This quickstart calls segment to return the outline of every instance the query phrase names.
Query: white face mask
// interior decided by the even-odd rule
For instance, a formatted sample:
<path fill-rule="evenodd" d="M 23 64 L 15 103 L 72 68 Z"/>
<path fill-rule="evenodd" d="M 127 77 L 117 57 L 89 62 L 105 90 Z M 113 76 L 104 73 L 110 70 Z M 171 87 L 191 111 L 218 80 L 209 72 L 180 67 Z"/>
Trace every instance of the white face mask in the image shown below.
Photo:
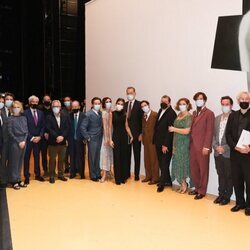
<path fill-rule="evenodd" d="M 231 111 L 231 107 L 230 106 L 226 106 L 222 105 L 222 112 L 225 114 L 230 112 Z"/>
<path fill-rule="evenodd" d="M 145 106 L 142 108 L 143 112 L 147 114 L 150 110 L 149 106 Z"/>
<path fill-rule="evenodd" d="M 129 101 L 133 101 L 134 99 L 134 95 L 131 94 L 127 95 L 128 102 Z"/>
<path fill-rule="evenodd" d="M 54 114 L 59 114 L 60 110 L 60 108 L 58 107 L 53 107 L 52 110 Z"/>
<path fill-rule="evenodd" d="M 70 107 L 71 103 L 70 101 L 65 101 L 64 103 L 65 107 Z"/>
<path fill-rule="evenodd" d="M 8 108 L 12 106 L 13 100 L 5 100 L 5 106 Z"/>
<path fill-rule="evenodd" d="M 94 104 L 94 109 L 97 111 L 99 111 L 101 107 L 101 105 L 97 104 L 95 106 Z"/>
<path fill-rule="evenodd" d="M 203 99 L 199 99 L 195 101 L 197 107 L 201 107 L 204 106 L 204 102 L 205 103 Z"/>
<path fill-rule="evenodd" d="M 21 108 L 20 108 L 16 107 L 18 108 L 13 108 L 12 110 L 15 115 L 17 115 L 21 112 Z"/>
<path fill-rule="evenodd" d="M 4 103 L 0 102 L 0 109 L 2 109 L 4 107 Z"/>
<path fill-rule="evenodd" d="M 123 110 L 123 105 L 117 104 L 116 106 L 116 110 L 119 111 Z"/>
<path fill-rule="evenodd" d="M 187 105 L 179 105 L 179 109 L 181 112 L 185 112 L 187 109 Z"/>
<path fill-rule="evenodd" d="M 110 109 L 112 107 L 112 103 L 110 102 L 106 103 L 105 102 L 105 107 L 106 109 Z"/>

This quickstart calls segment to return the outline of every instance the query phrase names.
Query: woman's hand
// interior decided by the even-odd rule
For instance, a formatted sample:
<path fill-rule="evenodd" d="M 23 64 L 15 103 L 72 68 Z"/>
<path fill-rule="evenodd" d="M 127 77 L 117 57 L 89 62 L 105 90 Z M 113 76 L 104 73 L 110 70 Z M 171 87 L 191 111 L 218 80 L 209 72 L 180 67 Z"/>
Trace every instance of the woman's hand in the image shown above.
<path fill-rule="evenodd" d="M 26 144 L 26 143 L 27 142 L 23 141 L 19 143 L 19 147 L 22 149 L 24 149 Z"/>
<path fill-rule="evenodd" d="M 132 144 L 133 141 L 133 137 L 130 137 L 129 144 Z"/>
<path fill-rule="evenodd" d="M 175 127 L 171 126 L 168 127 L 169 132 L 175 132 Z"/>
<path fill-rule="evenodd" d="M 114 147 L 115 146 L 113 141 L 111 139 L 109 144 L 113 149 Z"/>

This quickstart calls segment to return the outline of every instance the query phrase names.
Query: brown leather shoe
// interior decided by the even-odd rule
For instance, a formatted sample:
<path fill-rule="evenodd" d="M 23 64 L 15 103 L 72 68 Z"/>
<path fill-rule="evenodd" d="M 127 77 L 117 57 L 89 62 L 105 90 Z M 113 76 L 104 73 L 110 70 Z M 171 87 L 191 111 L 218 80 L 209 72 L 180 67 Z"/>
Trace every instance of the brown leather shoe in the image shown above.
<path fill-rule="evenodd" d="M 149 181 L 148 185 L 155 185 L 159 182 L 156 181 Z"/>
<path fill-rule="evenodd" d="M 194 198 L 195 200 L 199 200 L 203 198 L 204 197 L 206 196 L 202 194 L 197 194 Z"/>
<path fill-rule="evenodd" d="M 143 183 L 148 182 L 151 180 L 146 178 L 142 180 Z"/>

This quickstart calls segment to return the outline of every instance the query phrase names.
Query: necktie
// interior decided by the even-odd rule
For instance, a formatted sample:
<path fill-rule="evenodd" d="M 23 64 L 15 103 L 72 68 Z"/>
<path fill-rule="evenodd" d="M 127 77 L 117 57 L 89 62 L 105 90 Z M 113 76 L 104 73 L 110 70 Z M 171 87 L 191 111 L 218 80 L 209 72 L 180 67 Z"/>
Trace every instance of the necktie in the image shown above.
<path fill-rule="evenodd" d="M 128 118 L 130 118 L 131 114 L 132 106 L 132 102 L 129 102 L 128 111 Z"/>
<path fill-rule="evenodd" d="M 8 110 L 7 116 L 9 117 L 11 114 L 10 110 Z"/>
<path fill-rule="evenodd" d="M 144 115 L 145 122 L 147 119 L 147 115 Z"/>
<path fill-rule="evenodd" d="M 77 122 L 78 124 L 77 114 L 75 114 L 74 119 L 74 138 L 76 141 L 77 137 L 77 132 L 76 134 L 77 128 Z"/>
<path fill-rule="evenodd" d="M 35 114 L 33 116 L 35 125 L 37 126 L 38 120 L 37 114 L 35 109 L 33 112 Z"/>

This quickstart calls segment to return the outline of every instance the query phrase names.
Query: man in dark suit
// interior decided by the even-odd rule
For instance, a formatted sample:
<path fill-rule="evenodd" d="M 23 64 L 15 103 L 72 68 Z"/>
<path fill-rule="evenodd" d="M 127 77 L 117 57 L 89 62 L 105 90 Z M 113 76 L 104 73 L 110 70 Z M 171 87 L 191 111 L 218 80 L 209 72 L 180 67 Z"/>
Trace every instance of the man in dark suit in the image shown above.
<path fill-rule="evenodd" d="M 191 191 L 190 190 L 189 195 L 195 195 L 194 200 L 200 200 L 206 195 L 208 182 L 209 172 L 209 164 L 210 154 L 212 151 L 212 145 L 214 122 L 214 113 L 206 107 L 207 97 L 205 93 L 201 92 L 197 92 L 193 98 L 197 106 L 197 110 L 193 112 L 193 118 L 191 127 L 190 140 L 190 167 L 192 180 L 196 189 Z"/>
<path fill-rule="evenodd" d="M 226 127 L 228 120 L 228 118 L 232 110 L 233 101 L 231 97 L 227 96 L 223 96 L 221 99 L 222 114 L 218 115 L 215 119 L 213 139 L 213 143 L 212 144 L 214 151 L 215 164 L 218 176 L 219 188 L 218 186 L 219 195 L 214 201 L 215 204 L 225 205 L 229 203 L 233 190 L 230 159 L 230 148 L 226 140 Z"/>
<path fill-rule="evenodd" d="M 85 166 L 85 158 L 83 138 L 81 134 L 80 127 L 80 126 L 82 122 L 85 117 L 84 113 L 80 111 L 80 103 L 77 101 L 73 101 L 72 104 L 72 111 L 70 115 L 70 126 L 69 141 L 70 163 L 70 177 L 71 179 L 76 177 L 76 175 L 77 171 L 80 175 L 81 179 L 85 178 L 84 174 Z"/>
<path fill-rule="evenodd" d="M 127 170 L 126 179 L 130 177 L 131 165 L 131 154 L 132 148 L 133 146 L 134 162 L 135 165 L 134 170 L 134 177 L 135 181 L 139 181 L 140 167 L 141 148 L 142 132 L 142 122 L 143 112 L 141 109 L 140 101 L 139 101 L 135 99 L 136 95 L 136 91 L 134 87 L 128 87 L 126 91 L 128 101 L 126 102 L 124 107 L 127 114 L 128 125 L 131 131 L 133 137 L 132 146 L 130 143 L 129 146 L 128 158 L 129 160 L 129 165 Z M 129 139 L 128 137 L 128 141 L 129 143 Z"/>
<path fill-rule="evenodd" d="M 227 142 L 230 147 L 231 151 L 231 165 L 233 184 L 236 197 L 236 205 L 230 210 L 233 212 L 237 212 L 242 209 L 245 209 L 245 214 L 250 217 L 250 145 L 238 145 L 239 139 L 243 130 L 246 130 L 250 132 L 250 110 L 249 106 L 250 100 L 250 96 L 249 92 L 241 92 L 237 98 L 240 108 L 241 109 L 237 111 L 230 114 L 227 124 L 226 131 L 226 136 Z M 246 191 L 246 200 L 244 194 Z"/>
<path fill-rule="evenodd" d="M 44 179 L 41 175 L 40 170 L 40 155 L 41 139 L 42 139 L 44 135 L 45 123 L 44 115 L 42 111 L 38 110 L 38 108 L 39 98 L 33 95 L 31 96 L 30 96 L 28 100 L 29 104 L 29 108 L 24 111 L 23 115 L 27 118 L 28 130 L 28 134 L 26 148 L 24 158 L 24 170 L 25 184 L 29 184 L 30 172 L 29 174 L 30 157 L 33 149 L 34 163 L 35 179 L 42 182 L 44 181 Z"/>
<path fill-rule="evenodd" d="M 87 112 L 85 117 L 82 121 L 80 129 L 85 142 L 87 142 L 88 146 L 88 159 L 90 178 L 91 180 L 96 182 L 100 180 L 101 179 L 100 162 L 100 153 L 102 141 L 103 132 L 102 119 L 102 114 L 100 110 L 101 106 L 101 99 L 97 97 L 94 97 L 91 102 L 92 106 L 92 108 Z"/>
<path fill-rule="evenodd" d="M 67 142 L 66 138 L 67 138 L 70 130 L 68 117 L 61 114 L 60 112 L 61 108 L 61 104 L 59 100 L 54 100 L 52 103 L 52 107 L 53 115 L 47 116 L 46 121 L 46 129 L 48 133 L 48 143 L 49 165 L 49 173 L 50 177 L 49 181 L 51 184 L 55 183 L 56 156 L 58 158 L 58 179 L 64 181 L 68 181 L 64 176 L 64 162 Z"/>
<path fill-rule="evenodd" d="M 1 158 L 2 160 L 2 156 L 3 138 L 3 121 L 2 114 L 4 107 L 4 97 L 2 96 L 0 96 L 0 160 Z M 5 166 L 4 168 L 1 160 L 0 161 L 0 189 L 3 188 L 5 188 L 7 184 L 7 170 Z"/>
<path fill-rule="evenodd" d="M 161 107 L 158 113 L 157 120 L 155 126 L 153 141 L 156 146 L 156 150 L 158 158 L 160 170 L 160 177 L 157 192 L 162 192 L 165 186 L 172 186 L 172 182 L 170 174 L 170 170 L 169 168 L 171 160 L 172 155 L 173 139 L 173 133 L 168 131 L 168 127 L 173 125 L 174 121 L 177 116 L 175 112 L 171 106 L 171 98 L 165 94 L 161 99 Z"/>

